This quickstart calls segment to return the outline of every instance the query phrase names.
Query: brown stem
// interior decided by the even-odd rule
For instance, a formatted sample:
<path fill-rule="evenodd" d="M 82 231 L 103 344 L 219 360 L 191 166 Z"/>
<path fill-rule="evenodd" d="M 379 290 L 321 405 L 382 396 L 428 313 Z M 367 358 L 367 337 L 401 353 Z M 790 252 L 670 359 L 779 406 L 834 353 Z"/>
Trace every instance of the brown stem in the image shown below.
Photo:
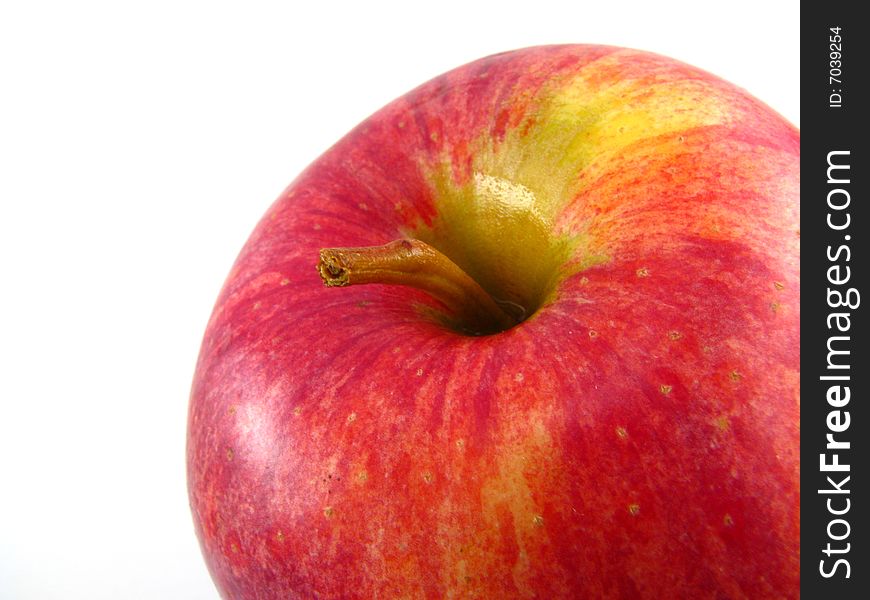
<path fill-rule="evenodd" d="M 373 283 L 406 285 L 422 290 L 445 305 L 456 318 L 482 332 L 505 330 L 516 324 L 519 319 L 512 316 L 475 281 L 458 266 L 443 254 L 422 241 L 411 239 L 400 239 L 381 246 L 350 248 L 334 248 L 322 249 L 317 267 L 325 285 L 329 287 Z"/>

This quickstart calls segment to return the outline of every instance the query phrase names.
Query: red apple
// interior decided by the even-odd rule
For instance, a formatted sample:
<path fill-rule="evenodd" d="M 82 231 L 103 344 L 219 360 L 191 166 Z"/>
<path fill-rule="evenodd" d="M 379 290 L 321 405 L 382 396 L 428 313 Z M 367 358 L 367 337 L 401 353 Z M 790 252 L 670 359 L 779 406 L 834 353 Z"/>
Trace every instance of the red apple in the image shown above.
<path fill-rule="evenodd" d="M 278 199 L 257 227 L 229 275 L 206 331 L 192 389 L 188 438 L 189 491 L 195 526 L 210 573 L 225 598 L 798 598 L 799 585 L 799 131 L 743 91 L 705 72 L 660 56 L 610 47 L 553 45 L 494 55 L 440 76 L 377 112 L 310 166 Z M 326 251 L 318 269 L 328 281 L 358 277 L 348 289 L 325 288 L 315 268 L 321 248 L 357 248 Z"/>

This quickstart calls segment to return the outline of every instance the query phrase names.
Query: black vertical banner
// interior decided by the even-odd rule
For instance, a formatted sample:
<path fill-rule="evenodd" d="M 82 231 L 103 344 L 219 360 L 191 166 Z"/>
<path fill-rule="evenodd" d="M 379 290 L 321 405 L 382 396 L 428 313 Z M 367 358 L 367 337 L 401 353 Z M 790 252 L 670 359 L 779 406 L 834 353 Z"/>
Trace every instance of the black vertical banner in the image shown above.
<path fill-rule="evenodd" d="M 870 27 L 858 13 L 861 3 L 819 2 L 802 6 L 801 23 L 801 317 L 801 581 L 803 598 L 870 599 L 870 533 L 867 529 L 870 434 L 867 405 L 870 400 L 870 363 L 866 350 L 870 345 L 867 326 L 870 294 L 866 285 L 868 268 L 867 242 L 870 235 L 870 215 L 867 210 L 870 173 L 868 132 L 866 114 L 870 108 L 865 90 L 870 71 L 867 50 Z"/>

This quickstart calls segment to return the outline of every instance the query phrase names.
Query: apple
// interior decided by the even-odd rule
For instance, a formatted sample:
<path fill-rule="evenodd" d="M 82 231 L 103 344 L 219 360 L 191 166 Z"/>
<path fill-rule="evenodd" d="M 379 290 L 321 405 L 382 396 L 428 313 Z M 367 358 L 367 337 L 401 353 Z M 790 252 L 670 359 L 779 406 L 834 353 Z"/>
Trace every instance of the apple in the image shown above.
<path fill-rule="evenodd" d="M 302 173 L 267 211 L 232 268 L 207 327 L 191 391 L 187 453 L 190 502 L 196 531 L 212 578 L 225 598 L 797 598 L 799 594 L 799 131 L 748 93 L 703 71 L 655 54 L 603 46 L 565 45 L 532 48 L 491 56 L 442 75 L 393 102 L 359 125 Z"/>

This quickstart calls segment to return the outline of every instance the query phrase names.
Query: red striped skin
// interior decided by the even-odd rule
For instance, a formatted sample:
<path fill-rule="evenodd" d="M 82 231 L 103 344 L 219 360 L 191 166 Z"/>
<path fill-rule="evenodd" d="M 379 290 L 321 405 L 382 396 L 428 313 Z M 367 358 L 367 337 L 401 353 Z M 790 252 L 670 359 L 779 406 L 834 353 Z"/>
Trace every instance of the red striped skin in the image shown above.
<path fill-rule="evenodd" d="M 371 117 L 308 168 L 279 198 L 257 227 L 229 275 L 206 332 L 192 390 L 188 434 L 188 478 L 195 527 L 211 574 L 224 598 L 799 598 L 799 133 L 771 110 L 720 79 L 663 57 L 606 47 L 562 46 L 529 49 L 482 59 L 425 84 Z M 682 81 L 699 82 L 709 100 L 734 117 L 636 140 L 579 170 L 576 190 L 555 213 L 555 233 L 586 236 L 589 248 L 608 258 L 567 276 L 533 318 L 501 334 L 472 338 L 447 330 L 419 310 L 438 305 L 417 290 L 376 285 L 326 290 L 314 267 L 321 247 L 380 245 L 438 221 L 439 201 L 426 169 L 446 157 L 456 186 L 472 178 L 477 140 L 511 143 L 540 111 L 538 90 L 582 72 L 595 86 L 630 80 L 637 90 Z"/>

